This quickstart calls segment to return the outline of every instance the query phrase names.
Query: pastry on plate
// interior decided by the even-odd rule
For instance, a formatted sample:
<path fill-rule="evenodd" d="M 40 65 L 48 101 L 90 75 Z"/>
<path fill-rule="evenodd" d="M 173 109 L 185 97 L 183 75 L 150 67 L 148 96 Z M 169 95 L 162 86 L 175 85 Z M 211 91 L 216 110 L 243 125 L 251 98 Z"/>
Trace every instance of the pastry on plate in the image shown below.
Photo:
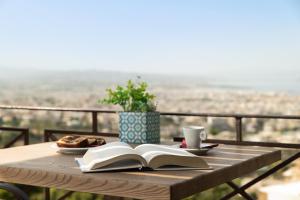
<path fill-rule="evenodd" d="M 102 145 L 106 144 L 106 143 L 105 139 L 100 137 L 94 136 L 89 136 L 88 138 L 87 136 L 88 142 L 89 147 L 101 146 Z"/>
<path fill-rule="evenodd" d="M 76 135 L 68 135 L 63 137 L 56 142 L 58 147 L 73 148 L 77 148 L 88 147 L 89 143 L 88 144 L 88 139 L 85 137 L 80 136 Z"/>
<path fill-rule="evenodd" d="M 58 140 L 56 143 L 58 147 L 71 148 L 83 148 L 100 146 L 106 144 L 106 143 L 105 139 L 100 137 L 94 136 L 87 136 L 71 135 L 67 135 L 69 136 L 65 136 Z"/>

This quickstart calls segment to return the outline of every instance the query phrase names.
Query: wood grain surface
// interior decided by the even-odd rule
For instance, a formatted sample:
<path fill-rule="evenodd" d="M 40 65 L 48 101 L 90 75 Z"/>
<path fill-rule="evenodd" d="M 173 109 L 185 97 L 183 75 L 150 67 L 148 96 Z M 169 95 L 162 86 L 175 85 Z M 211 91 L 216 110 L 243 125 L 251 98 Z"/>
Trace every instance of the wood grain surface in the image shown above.
<path fill-rule="evenodd" d="M 110 172 L 94 173 L 82 173 L 73 159 L 79 156 L 69 155 L 64 155 L 57 153 L 54 149 L 50 147 L 53 143 L 42 143 L 40 144 L 10 148 L 0 150 L 0 181 L 46 187 L 64 189 L 68 190 L 116 196 L 129 197 L 139 199 L 157 200 L 172 199 L 180 199 L 205 190 L 234 179 L 243 176 L 260 168 L 268 165 L 281 159 L 281 152 L 270 148 L 252 147 L 226 145 L 222 145 L 210 151 L 207 156 L 200 156 L 209 163 L 213 170 L 164 171 L 147 171 L 143 172 L 135 171 Z"/>

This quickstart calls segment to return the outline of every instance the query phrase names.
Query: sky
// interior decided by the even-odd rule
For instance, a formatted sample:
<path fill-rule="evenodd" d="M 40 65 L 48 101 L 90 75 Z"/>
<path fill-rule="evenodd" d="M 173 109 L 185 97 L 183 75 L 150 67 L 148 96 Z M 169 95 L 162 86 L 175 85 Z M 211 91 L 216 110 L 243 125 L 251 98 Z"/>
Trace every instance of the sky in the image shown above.
<path fill-rule="evenodd" d="M 0 68 L 73 70 L 93 69 L 132 72 L 172 74 L 201 74 L 252 73 L 259 71 L 267 72 L 272 71 L 279 73 L 300 71 L 300 0 L 251 0 L 245 1 L 235 0 L 212 0 L 208 1 L 194 0 L 108 0 L 104 1 L 80 0 L 50 0 L 46 1 L 32 0 L 23 1 L 19 0 L 0 0 Z"/>

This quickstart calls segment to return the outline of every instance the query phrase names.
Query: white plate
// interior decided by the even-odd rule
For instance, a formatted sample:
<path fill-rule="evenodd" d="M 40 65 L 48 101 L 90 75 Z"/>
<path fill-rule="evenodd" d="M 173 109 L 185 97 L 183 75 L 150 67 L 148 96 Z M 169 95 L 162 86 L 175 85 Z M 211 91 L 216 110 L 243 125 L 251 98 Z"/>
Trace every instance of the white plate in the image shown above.
<path fill-rule="evenodd" d="M 91 147 L 77 148 L 72 148 L 58 147 L 56 143 L 55 143 L 51 145 L 52 148 L 57 150 L 58 153 L 67 154 L 84 154 L 88 149 L 93 148 L 95 147 Z"/>

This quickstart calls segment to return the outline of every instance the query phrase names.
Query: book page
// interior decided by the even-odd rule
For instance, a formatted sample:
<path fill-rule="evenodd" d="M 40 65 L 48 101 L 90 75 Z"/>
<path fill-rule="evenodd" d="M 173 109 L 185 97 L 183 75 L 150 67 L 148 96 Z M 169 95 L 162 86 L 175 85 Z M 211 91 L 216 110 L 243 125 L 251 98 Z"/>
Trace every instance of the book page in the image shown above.
<path fill-rule="evenodd" d="M 208 169 L 209 167 L 207 163 L 201 158 L 195 155 L 184 150 L 164 145 L 144 144 L 135 148 L 135 149 L 147 162 L 149 167 L 156 169 L 160 167 L 167 166 L 172 166 L 175 170 L 176 166 L 178 167 L 185 167 L 203 169 Z"/>
<path fill-rule="evenodd" d="M 90 150 L 94 150 L 92 151 L 102 149 L 110 147 L 119 147 L 119 146 L 131 148 L 132 150 L 132 147 L 128 144 L 123 142 L 117 141 L 115 142 L 106 143 L 105 145 L 104 145 L 96 147 L 89 149 Z"/>
<path fill-rule="evenodd" d="M 107 148 L 100 151 L 88 151 L 83 157 L 84 162 L 87 164 L 92 162 L 96 160 L 99 162 L 103 162 L 103 161 L 111 159 L 118 156 L 125 155 L 138 155 L 135 150 L 129 148 L 123 147 L 116 147 L 114 148 Z"/>
<path fill-rule="evenodd" d="M 143 164 L 141 164 L 141 161 L 133 159 L 133 160 L 124 159 L 126 160 L 120 159 L 120 161 L 113 160 L 115 161 L 109 160 L 111 161 L 110 163 L 100 167 L 98 165 L 104 164 L 102 163 L 95 163 L 92 168 L 84 164 L 82 158 L 75 158 L 75 160 L 78 164 L 82 172 L 95 172 L 110 171 L 114 170 L 131 169 L 139 169 L 143 167 Z"/>
<path fill-rule="evenodd" d="M 188 152 L 184 150 L 176 148 L 166 145 L 147 144 L 144 144 L 136 147 L 135 149 L 139 154 L 140 155 L 144 157 L 144 158 L 149 156 L 151 154 L 172 154 L 186 156 L 195 156 L 195 155 Z"/>
<path fill-rule="evenodd" d="M 145 165 L 146 161 L 135 151 L 137 150 L 132 149 L 128 144 L 120 142 L 112 142 L 114 143 L 109 143 L 109 144 L 94 148 L 88 150 L 82 158 L 79 158 L 80 162 L 79 162 L 83 167 L 86 171 L 91 169 L 100 168 L 122 160 L 135 160 Z"/>
<path fill-rule="evenodd" d="M 110 159 L 108 158 L 117 154 L 120 154 L 124 152 L 124 154 L 129 153 L 134 153 L 134 152 L 130 145 L 127 144 L 122 142 L 113 142 L 111 143 L 105 144 L 105 145 L 89 149 L 85 154 L 83 157 L 83 161 L 86 163 L 90 163 L 92 161 L 96 159 L 100 159 L 101 158 L 105 160 Z"/>

